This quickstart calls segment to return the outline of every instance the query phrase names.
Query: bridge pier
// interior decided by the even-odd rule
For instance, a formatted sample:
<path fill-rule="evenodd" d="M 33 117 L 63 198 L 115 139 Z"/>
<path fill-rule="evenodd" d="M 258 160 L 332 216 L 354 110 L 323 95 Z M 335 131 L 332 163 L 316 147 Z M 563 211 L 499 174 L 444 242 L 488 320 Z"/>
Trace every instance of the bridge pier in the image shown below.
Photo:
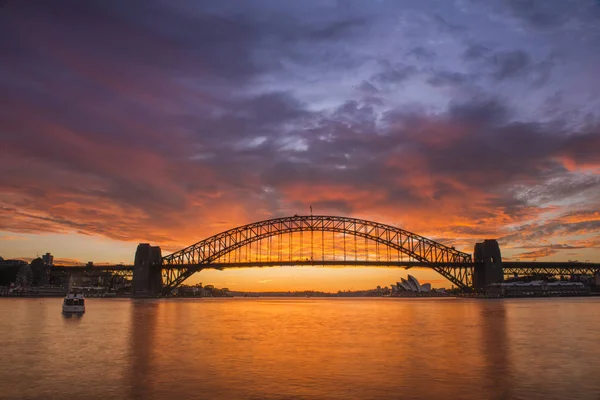
<path fill-rule="evenodd" d="M 161 261 L 162 263 L 161 250 L 159 246 L 150 246 L 150 244 L 144 243 L 138 245 L 135 256 L 132 285 L 132 295 L 135 297 L 155 297 L 159 295 L 163 287 Z"/>
<path fill-rule="evenodd" d="M 487 239 L 482 243 L 476 243 L 474 250 L 474 259 L 475 265 L 473 269 L 473 286 L 476 291 L 481 291 L 486 289 L 488 285 L 495 283 L 499 283 L 503 282 L 504 278 L 502 263 L 502 259 L 499 245 L 496 240 Z"/>

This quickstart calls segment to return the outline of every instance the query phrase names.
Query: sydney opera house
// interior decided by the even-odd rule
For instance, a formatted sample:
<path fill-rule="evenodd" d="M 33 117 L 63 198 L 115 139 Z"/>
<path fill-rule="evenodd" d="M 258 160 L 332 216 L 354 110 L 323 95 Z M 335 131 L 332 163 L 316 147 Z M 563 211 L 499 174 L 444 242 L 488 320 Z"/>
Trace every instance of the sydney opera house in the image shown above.
<path fill-rule="evenodd" d="M 397 282 L 395 285 L 391 285 L 392 287 L 392 295 L 396 294 L 398 295 L 409 292 L 414 293 L 427 293 L 432 291 L 431 284 L 427 283 L 421 285 L 417 279 L 411 275 L 408 275 L 408 279 L 401 278 L 401 282 Z"/>

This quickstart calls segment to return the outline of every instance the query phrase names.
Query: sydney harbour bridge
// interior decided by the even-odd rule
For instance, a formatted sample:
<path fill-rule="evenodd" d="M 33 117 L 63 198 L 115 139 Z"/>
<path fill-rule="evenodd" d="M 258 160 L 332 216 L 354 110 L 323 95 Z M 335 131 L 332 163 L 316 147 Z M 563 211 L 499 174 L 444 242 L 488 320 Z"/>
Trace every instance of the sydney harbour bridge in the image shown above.
<path fill-rule="evenodd" d="M 497 240 L 486 240 L 475 244 L 473 254 L 466 253 L 416 234 L 390 225 L 355 218 L 317 215 L 296 215 L 289 217 L 270 219 L 233 228 L 212 236 L 171 254 L 162 256 L 160 247 L 141 243 L 136 250 L 134 265 L 97 266 L 92 268 L 133 273 L 132 291 L 134 296 L 153 296 L 168 295 L 188 278 L 201 270 L 210 268 L 219 269 L 243 267 L 296 266 L 312 265 L 332 267 L 341 266 L 425 268 L 434 270 L 464 292 L 481 291 L 492 283 L 502 282 L 506 277 L 532 275 L 560 276 L 575 275 L 594 275 L 600 277 L 600 264 L 573 262 L 503 262 Z"/>

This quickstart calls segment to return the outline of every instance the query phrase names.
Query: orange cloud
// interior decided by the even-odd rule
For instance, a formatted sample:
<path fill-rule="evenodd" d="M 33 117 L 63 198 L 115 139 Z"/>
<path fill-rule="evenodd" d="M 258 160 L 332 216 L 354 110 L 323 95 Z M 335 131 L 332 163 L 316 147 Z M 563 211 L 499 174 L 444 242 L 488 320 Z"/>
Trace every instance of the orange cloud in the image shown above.
<path fill-rule="evenodd" d="M 536 259 L 550 256 L 556 254 L 558 251 L 554 249 L 550 248 L 546 247 L 548 248 L 543 248 L 536 250 L 519 254 L 515 257 L 525 259 Z"/>

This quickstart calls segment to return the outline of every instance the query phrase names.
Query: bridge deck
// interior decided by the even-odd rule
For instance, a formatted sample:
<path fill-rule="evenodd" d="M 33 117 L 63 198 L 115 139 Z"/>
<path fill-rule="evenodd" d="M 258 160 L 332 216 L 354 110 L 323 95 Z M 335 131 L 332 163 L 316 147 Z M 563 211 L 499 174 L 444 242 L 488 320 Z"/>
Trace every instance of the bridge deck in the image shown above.
<path fill-rule="evenodd" d="M 306 260 L 289 260 L 287 261 L 278 261 L 219 263 L 196 265 L 191 264 L 169 265 L 164 265 L 162 269 L 186 269 L 192 267 L 211 268 L 215 269 L 236 268 L 259 267 L 294 266 L 337 266 L 342 267 L 346 266 L 367 267 L 393 267 L 416 268 L 450 267 L 459 268 L 472 268 L 478 264 L 474 263 L 436 263 L 413 261 L 361 261 L 349 260 L 345 261 L 341 260 L 316 260 L 312 261 Z M 520 262 L 515 262 L 510 261 L 501 263 L 504 269 L 521 269 L 525 270 L 540 269 L 563 269 L 567 270 L 576 268 L 581 269 L 600 269 L 600 263 L 566 262 Z M 83 266 L 63 266 L 57 265 L 52 268 L 59 269 L 63 269 L 71 271 L 85 271 L 89 270 L 98 271 L 133 271 L 134 265 L 105 265 Z"/>

